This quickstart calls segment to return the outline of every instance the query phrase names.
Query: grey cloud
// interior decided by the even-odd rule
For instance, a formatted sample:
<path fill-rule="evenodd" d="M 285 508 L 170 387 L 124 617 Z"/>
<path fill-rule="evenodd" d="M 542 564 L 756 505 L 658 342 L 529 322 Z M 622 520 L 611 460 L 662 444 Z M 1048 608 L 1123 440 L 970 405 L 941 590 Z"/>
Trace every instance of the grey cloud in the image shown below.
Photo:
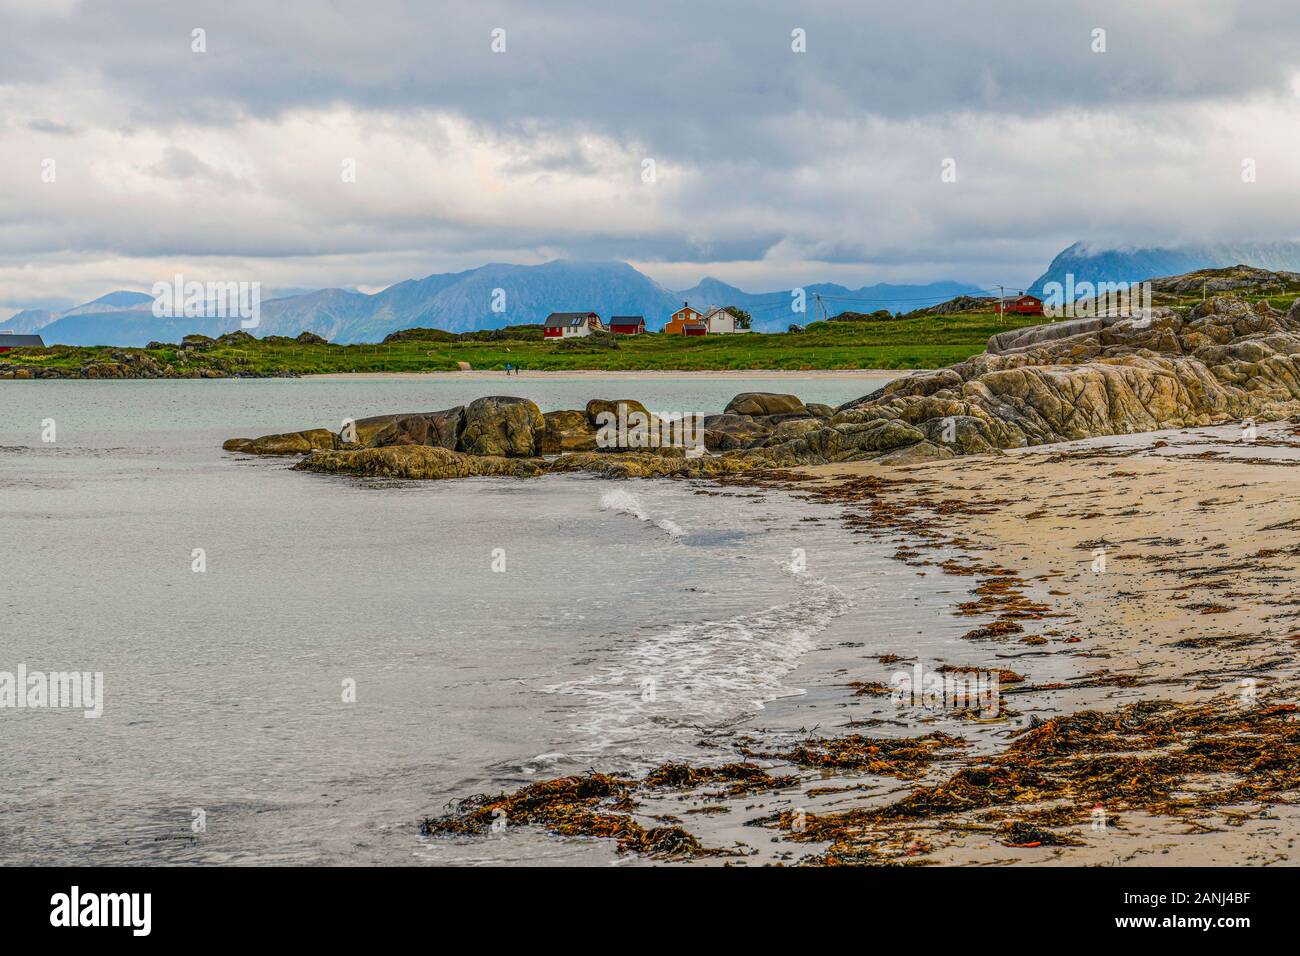
<path fill-rule="evenodd" d="M 69 124 L 61 123 L 46 119 L 36 119 L 30 121 L 26 124 L 28 129 L 38 133 L 63 136 L 71 136 L 77 134 L 77 128 Z"/>
<path fill-rule="evenodd" d="M 470 264 L 488 252 L 686 263 L 759 261 L 787 242 L 818 262 L 924 268 L 935 279 L 979 268 L 1035 274 L 1053 252 L 1078 237 L 1111 229 L 1143 242 L 1180 228 L 1273 235 L 1293 227 L 1265 181 L 1257 192 L 1273 201 L 1187 221 L 1186 209 L 1162 208 L 1143 183 L 1116 181 L 1117 163 L 1040 150 L 1016 177 L 1001 170 L 1005 155 L 966 156 L 969 142 L 954 117 L 987 128 L 1014 121 L 1105 114 L 1153 130 L 1144 115 L 1285 92 L 1300 63 L 1300 16 L 1291 0 L 1200 0 L 1155 4 L 1090 0 L 1064 5 L 1022 0 L 997 3 L 717 2 L 667 0 L 655 4 L 371 1 L 328 5 L 297 0 L 206 0 L 182 5 L 122 0 L 112 4 L 84 3 L 66 17 L 0 17 L 0 84 L 29 86 L 73 105 L 86 88 L 106 88 L 137 130 L 159 133 L 185 121 L 221 129 L 253 116 L 274 123 L 292 111 L 341 105 L 403 117 L 443 110 L 524 145 L 504 169 L 508 177 L 605 176 L 577 139 L 587 132 L 640 149 L 662 163 L 662 219 L 638 229 L 612 204 L 599 227 L 576 229 L 562 219 L 537 225 L 458 221 L 418 211 L 321 208 L 292 185 L 279 196 L 287 210 L 255 221 L 232 220 L 224 208 L 158 209 L 144 226 L 137 206 L 64 220 L 51 216 L 0 219 L 0 251 L 10 263 L 35 253 L 75 255 L 296 257 L 434 253 Z M 154 178 L 240 187 L 195 146 L 176 142 L 139 160 Z M 971 190 L 945 194 L 931 188 L 945 133 Z M 1168 166 L 1171 151 L 1193 159 L 1206 134 L 1191 125 L 1175 145 L 1153 144 L 1152 153 Z M 31 132 L 78 136 L 82 122 L 43 108 L 49 115 L 26 123 Z M 835 134 L 834 126 L 877 120 L 890 122 L 888 138 Z M 790 31 L 806 30 L 808 53 L 791 52 Z M 506 29 L 506 53 L 490 52 L 490 31 Z M 1106 29 L 1107 53 L 1090 51 L 1093 29 Z M 191 52 L 191 30 L 206 30 L 207 52 Z M 1128 192 L 1138 214 L 1116 225 Z M 450 148 L 434 129 L 424 147 Z M 673 164 L 688 175 L 674 184 Z"/>

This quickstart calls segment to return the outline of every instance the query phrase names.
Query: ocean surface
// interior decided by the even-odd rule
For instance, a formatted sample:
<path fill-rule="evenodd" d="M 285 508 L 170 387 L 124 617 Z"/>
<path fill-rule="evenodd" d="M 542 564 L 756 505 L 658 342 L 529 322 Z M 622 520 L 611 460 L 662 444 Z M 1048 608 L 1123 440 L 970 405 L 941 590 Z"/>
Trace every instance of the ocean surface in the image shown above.
<path fill-rule="evenodd" d="M 952 586 L 887 559 L 887 548 L 843 531 L 833 509 L 778 494 L 705 494 L 690 481 L 613 482 L 582 476 L 437 482 L 374 482 L 293 472 L 293 459 L 256 459 L 221 451 L 220 441 L 391 412 L 438 409 L 492 393 L 530 396 L 544 409 L 579 407 L 592 397 L 637 398 L 656 411 L 716 411 L 741 390 L 789 391 L 808 401 L 841 404 L 882 384 L 862 379 L 575 379 L 501 382 L 426 379 L 0 383 L 0 670 L 102 672 L 103 716 L 89 720 L 77 709 L 0 709 L 0 864 L 254 863 L 337 864 L 591 863 L 615 860 L 607 841 L 562 840 L 512 829 L 508 839 L 450 840 L 420 836 L 419 822 L 458 798 L 567 772 L 645 769 L 670 758 L 719 756 L 699 750 L 700 731 L 799 716 L 796 705 L 832 666 L 824 651 L 948 642 L 970 625 L 948 616 Z"/>

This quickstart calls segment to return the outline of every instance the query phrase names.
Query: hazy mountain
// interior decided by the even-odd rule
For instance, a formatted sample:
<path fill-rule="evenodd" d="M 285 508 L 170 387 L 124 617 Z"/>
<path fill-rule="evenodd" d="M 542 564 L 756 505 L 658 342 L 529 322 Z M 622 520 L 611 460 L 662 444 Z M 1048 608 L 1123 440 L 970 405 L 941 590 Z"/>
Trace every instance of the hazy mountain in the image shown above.
<path fill-rule="evenodd" d="M 251 331 L 256 335 L 290 335 L 310 331 L 340 343 L 379 341 L 390 332 L 413 327 L 429 327 L 458 332 L 543 321 L 550 312 L 592 310 L 606 317 L 621 314 L 644 315 L 649 329 L 659 329 L 684 300 L 702 310 L 711 305 L 735 305 L 752 313 L 756 331 L 784 330 L 792 321 L 803 324 L 819 317 L 814 293 L 823 295 L 828 315 L 843 311 L 908 310 L 978 289 L 954 281 L 915 286 L 881 284 L 854 290 L 833 283 L 806 287 L 806 313 L 793 313 L 790 290 L 752 294 L 714 279 L 705 279 L 694 288 L 680 292 L 669 290 L 622 261 L 589 262 L 559 260 L 533 266 L 494 263 L 471 270 L 403 281 L 372 295 L 348 289 L 326 289 L 262 300 L 259 326 Z M 116 292 L 61 313 L 29 310 L 0 325 L 19 331 L 39 331 L 50 344 L 144 346 L 149 340 L 176 341 L 191 331 L 214 335 L 240 328 L 240 318 L 156 318 L 151 314 L 152 297 L 139 292 Z"/>
<path fill-rule="evenodd" d="M 0 329 L 7 330 L 22 334 L 28 334 L 38 332 L 57 320 L 61 317 L 61 313 L 47 310 L 33 309 L 28 309 L 16 313 L 7 320 L 0 322 Z"/>
<path fill-rule="evenodd" d="M 0 324 L 0 328 L 20 333 L 34 333 L 42 330 L 65 316 L 109 312 L 117 312 L 151 306 L 152 297 L 141 293 L 126 291 L 117 291 L 80 305 L 61 311 L 30 309 L 18 312 Z"/>
<path fill-rule="evenodd" d="M 1039 295 L 1045 283 L 1058 282 L 1065 287 L 1067 274 L 1073 274 L 1075 284 L 1082 282 L 1134 282 L 1159 277 L 1174 276 L 1209 268 L 1221 268 L 1241 264 L 1274 271 L 1300 271 L 1300 242 L 1287 241 L 1146 247 L 1109 246 L 1080 240 L 1071 245 L 1054 258 L 1043 275 L 1029 287 Z"/>

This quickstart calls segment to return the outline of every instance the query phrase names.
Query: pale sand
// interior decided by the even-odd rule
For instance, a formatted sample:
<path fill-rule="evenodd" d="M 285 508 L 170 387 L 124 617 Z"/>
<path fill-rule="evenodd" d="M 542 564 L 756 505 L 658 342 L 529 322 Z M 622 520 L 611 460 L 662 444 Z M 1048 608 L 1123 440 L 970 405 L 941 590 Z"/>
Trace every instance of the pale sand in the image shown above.
<path fill-rule="evenodd" d="M 934 517 L 945 537 L 964 537 L 977 560 L 1013 569 L 1029 583 L 1024 594 L 1063 616 L 1025 623 L 1025 636 L 1056 632 L 1045 644 L 1026 644 L 1018 637 L 972 644 L 987 668 L 1055 667 L 1066 687 L 1003 695 L 1004 705 L 1019 713 L 1006 728 L 974 725 L 958 732 L 976 741 L 979 752 L 1005 747 L 1009 733 L 1041 719 L 1092 709 L 1106 711 L 1140 699 L 1246 701 L 1242 681 L 1256 681 L 1258 697 L 1272 703 L 1294 703 L 1300 691 L 1300 558 L 1267 552 L 1295 547 L 1300 525 L 1300 428 L 1279 423 L 1260 427 L 1258 442 L 1243 445 L 1237 425 L 1101 440 L 895 468 L 865 462 L 801 469 L 834 484 L 838 475 L 917 479 L 913 489 L 888 491 L 889 496 L 991 505 L 990 513 Z M 1295 862 L 1300 834 L 1300 808 L 1285 799 L 1266 808 L 1242 806 L 1211 811 L 1202 825 L 1126 811 L 1102 831 L 1085 824 L 1058 830 L 1087 844 L 1077 847 L 1012 848 L 986 832 L 958 832 L 932 819 L 907 827 L 906 839 L 923 839 L 927 851 L 903 859 L 951 865 L 1259 865 Z M 715 846 L 736 840 L 755 851 L 754 864 L 789 850 L 794 861 L 824 845 L 769 841 L 776 831 L 742 824 L 784 809 L 823 813 L 894 801 L 918 785 L 879 777 L 837 774 L 821 782 L 834 786 L 862 784 L 872 791 L 815 799 L 788 792 L 746 797 L 730 813 L 708 821 L 692 820 Z M 834 686 L 832 699 L 846 720 L 868 719 L 881 705 Z M 1069 686 L 1096 672 L 1137 677 L 1138 687 Z M 888 681 L 891 669 L 866 658 L 846 679 Z M 935 730 L 934 722 L 906 709 L 893 711 L 911 735 Z M 923 783 L 944 781 L 968 760 L 960 757 L 936 768 Z M 1106 542 L 1105 572 L 1092 573 L 1097 541 Z M 1206 451 L 1221 452 L 1225 461 L 1188 458 Z M 851 733 L 839 719 L 822 732 Z M 1228 608 L 1223 613 L 1201 613 L 1206 604 Z M 907 657 L 908 646 L 888 649 Z M 943 582 L 978 583 L 944 576 Z M 1113 446 L 1097 458 L 1098 446 Z"/>
<path fill-rule="evenodd" d="M 508 376 L 501 370 L 328 373 L 304 376 L 317 379 L 396 379 L 430 377 L 473 380 L 494 379 L 509 381 L 518 378 L 546 379 L 555 378 L 625 379 L 648 378 L 693 378 L 790 379 L 822 378 L 833 380 L 880 379 L 893 379 L 919 373 L 926 370 L 849 369 L 845 370 L 611 370 L 522 371 Z"/>
<path fill-rule="evenodd" d="M 914 477 L 935 484 L 926 492 L 968 502 L 1003 501 L 992 514 L 958 517 L 959 531 L 993 550 L 979 553 L 1040 582 L 1028 594 L 1071 616 L 1050 625 L 1083 640 L 1068 646 L 1055 641 L 1045 647 L 1077 658 L 1080 674 L 1100 670 L 1139 677 L 1141 686 L 1039 692 L 1014 699 L 1015 708 L 1044 717 L 1086 709 L 1107 709 L 1141 698 L 1201 700 L 1220 694 L 1243 698 L 1243 681 L 1255 680 L 1257 694 L 1295 703 L 1300 681 L 1294 638 L 1300 633 L 1300 561 L 1293 555 L 1257 556 L 1261 551 L 1293 547 L 1300 529 L 1300 447 L 1291 425 L 1261 425 L 1255 444 L 1242 443 L 1237 425 L 1038 448 L 998 457 L 967 458 L 888 471 L 869 464 L 825 466 L 810 471 L 828 474 L 881 473 Z M 1294 861 L 1300 829 L 1300 808 L 1279 804 L 1245 821 L 1221 815 L 1213 832 L 1194 832 L 1182 821 L 1127 815 L 1103 832 L 1081 827 L 1074 835 L 1088 844 L 1084 847 L 1013 849 L 971 836 L 926 835 L 939 849 L 927 858 L 946 863 L 994 862 L 1135 865 L 1253 865 Z M 1092 573 L 1097 540 L 1106 541 L 1105 573 Z M 1099 447 L 1112 446 L 1105 457 L 1061 457 Z M 1227 460 L 1190 459 L 1207 451 L 1220 451 Z M 990 646 L 990 668 L 1009 663 L 991 655 L 1007 646 Z M 1229 608 L 1223 613 L 1202 613 L 1197 604 Z M 1150 449 L 1159 440 L 1170 441 L 1170 448 Z M 1125 456 L 1125 447 L 1149 449 Z M 1175 646 L 1192 640 L 1201 647 Z"/>

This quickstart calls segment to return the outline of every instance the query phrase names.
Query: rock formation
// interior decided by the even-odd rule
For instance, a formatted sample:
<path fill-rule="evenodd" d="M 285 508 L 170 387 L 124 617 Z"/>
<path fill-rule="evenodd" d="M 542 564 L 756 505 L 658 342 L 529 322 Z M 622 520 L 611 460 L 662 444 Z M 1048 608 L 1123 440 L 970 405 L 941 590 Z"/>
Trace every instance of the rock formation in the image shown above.
<path fill-rule="evenodd" d="M 489 397 L 474 400 L 464 409 L 464 426 L 460 436 L 459 448 L 471 455 L 514 457 L 529 457 L 539 455 L 546 424 L 536 404 L 527 399 L 508 397 Z"/>
<path fill-rule="evenodd" d="M 722 414 L 705 417 L 705 444 L 715 455 L 690 459 L 678 448 L 613 452 L 596 448 L 596 416 L 603 411 L 617 412 L 618 401 L 592 400 L 585 409 L 542 414 L 530 400 L 496 397 L 479 399 L 463 409 L 384 418 L 383 424 L 358 435 L 350 447 L 324 429 L 227 442 L 226 449 L 261 454 L 309 454 L 298 467 L 315 471 L 412 477 L 457 477 L 469 474 L 533 475 L 548 472 L 586 471 L 613 477 L 707 476 L 748 469 L 859 460 L 899 464 L 1082 438 L 1212 424 L 1237 419 L 1274 420 L 1300 414 L 1300 299 L 1286 312 L 1222 295 L 1187 310 L 1155 309 L 1146 317 L 1103 316 L 1079 318 L 993 335 L 985 352 L 949 368 L 910 375 L 836 409 L 805 404 L 793 395 L 748 392 L 734 397 Z M 628 410 L 646 411 L 639 402 L 621 400 Z"/>

